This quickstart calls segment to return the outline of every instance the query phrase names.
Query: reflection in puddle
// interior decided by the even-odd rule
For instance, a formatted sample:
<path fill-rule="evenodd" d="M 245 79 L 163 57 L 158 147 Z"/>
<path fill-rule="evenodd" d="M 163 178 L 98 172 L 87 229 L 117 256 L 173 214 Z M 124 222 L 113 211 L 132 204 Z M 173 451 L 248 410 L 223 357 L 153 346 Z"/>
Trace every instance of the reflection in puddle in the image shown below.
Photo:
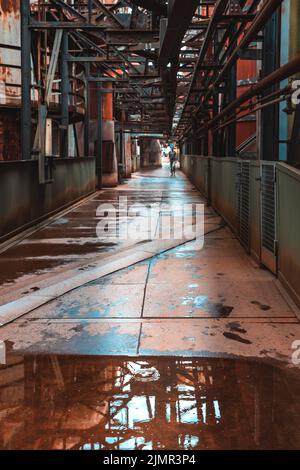
<path fill-rule="evenodd" d="M 211 449 L 296 449 L 300 447 L 299 405 L 300 379 L 298 371 L 275 368 L 269 365 L 236 360 L 203 358 L 167 358 L 135 359 L 68 356 L 26 355 L 9 354 L 0 370 L 0 449 Z"/>

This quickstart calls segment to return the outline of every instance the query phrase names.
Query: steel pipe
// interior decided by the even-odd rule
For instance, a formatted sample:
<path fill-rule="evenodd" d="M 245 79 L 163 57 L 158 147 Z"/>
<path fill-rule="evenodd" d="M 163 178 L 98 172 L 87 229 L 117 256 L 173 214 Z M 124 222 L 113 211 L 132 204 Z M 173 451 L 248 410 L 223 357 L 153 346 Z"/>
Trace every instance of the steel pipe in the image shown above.
<path fill-rule="evenodd" d="M 232 111 L 236 109 L 242 104 L 246 101 L 259 94 L 265 90 L 299 72 L 300 72 L 300 54 L 293 59 L 289 62 L 276 70 L 261 80 L 256 84 L 246 91 L 235 100 L 231 103 L 225 108 L 213 119 L 207 124 L 207 127 L 210 128 L 214 126 L 214 124 L 230 113 Z"/>

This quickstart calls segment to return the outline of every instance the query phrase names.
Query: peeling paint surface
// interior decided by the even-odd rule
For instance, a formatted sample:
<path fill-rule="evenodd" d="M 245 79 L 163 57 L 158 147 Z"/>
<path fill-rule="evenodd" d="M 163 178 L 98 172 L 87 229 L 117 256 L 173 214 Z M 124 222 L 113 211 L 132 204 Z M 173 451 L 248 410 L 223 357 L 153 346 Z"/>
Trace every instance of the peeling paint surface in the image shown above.
<path fill-rule="evenodd" d="M 21 72 L 20 67 L 21 63 L 20 48 L 20 0 L 0 0 L 0 19 L 1 23 L 0 36 L 0 44 L 4 46 L 0 46 L 0 105 L 20 106 L 21 92 Z M 9 47 L 13 45 L 13 49 Z"/>

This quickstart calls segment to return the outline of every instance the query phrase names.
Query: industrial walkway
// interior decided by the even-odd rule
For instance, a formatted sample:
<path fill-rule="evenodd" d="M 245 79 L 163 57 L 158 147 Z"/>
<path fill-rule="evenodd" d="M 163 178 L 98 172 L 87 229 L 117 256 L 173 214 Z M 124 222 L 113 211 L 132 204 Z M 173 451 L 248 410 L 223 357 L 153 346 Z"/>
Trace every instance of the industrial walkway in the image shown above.
<path fill-rule="evenodd" d="M 165 242 L 123 243 L 107 246 L 96 238 L 96 208 L 99 202 L 115 201 L 120 193 L 127 194 L 132 201 L 161 204 L 168 203 L 178 209 L 184 202 L 203 202 L 198 192 L 181 173 L 171 180 L 167 168 L 139 173 L 117 189 L 100 192 L 1 254 L 3 279 L 0 311 L 2 322 L 0 333 L 6 359 L 6 372 L 22 366 L 20 376 L 4 399 L 10 417 L 0 433 L 3 448 L 103 448 L 107 449 L 168 448 L 279 448 L 297 448 L 299 434 L 295 396 L 299 393 L 299 379 L 294 376 L 291 359 L 293 340 L 300 338 L 300 326 L 296 309 L 271 273 L 256 265 L 213 209 L 205 205 L 205 244 L 202 250 L 195 250 L 194 242 Z M 25 400 L 22 406 L 15 406 L 18 383 L 25 384 Z M 272 418 L 275 407 L 282 424 L 276 427 Z M 24 434 L 19 431 L 25 423 L 29 431 Z M 27 309 L 28 313 L 22 314 L 20 307 Z M 9 289 L 15 292 L 9 299 Z"/>
<path fill-rule="evenodd" d="M 46 298 L 40 307 L 21 317 L 1 329 L 1 340 L 11 340 L 18 351 L 81 354 L 148 355 L 228 355 L 279 359 L 290 362 L 292 339 L 300 337 L 300 326 L 294 308 L 277 281 L 268 271 L 259 268 L 245 252 L 221 218 L 210 207 L 205 207 L 205 242 L 203 250 L 194 250 L 192 241 L 169 250 L 159 242 L 138 243 L 132 250 L 132 242 L 106 243 L 96 238 L 95 228 L 98 221 L 96 209 L 100 202 L 114 202 L 121 193 L 129 196 L 129 202 L 168 204 L 178 207 L 187 202 L 203 202 L 198 193 L 182 174 L 171 180 L 167 168 L 140 173 L 115 190 L 101 192 L 24 240 L 1 255 L 1 271 L 4 275 L 1 298 L 2 304 L 20 298 L 23 305 L 31 298 Z M 114 258 L 113 274 L 97 277 L 97 270 Z M 61 295 L 60 288 L 63 281 L 67 283 L 76 275 L 76 288 L 70 284 L 65 295 Z M 89 273 L 94 270 L 93 281 L 88 283 Z M 145 259 L 134 257 L 146 251 Z M 130 254 L 129 261 L 121 261 Z M 15 307 L 19 302 L 8 304 Z"/>

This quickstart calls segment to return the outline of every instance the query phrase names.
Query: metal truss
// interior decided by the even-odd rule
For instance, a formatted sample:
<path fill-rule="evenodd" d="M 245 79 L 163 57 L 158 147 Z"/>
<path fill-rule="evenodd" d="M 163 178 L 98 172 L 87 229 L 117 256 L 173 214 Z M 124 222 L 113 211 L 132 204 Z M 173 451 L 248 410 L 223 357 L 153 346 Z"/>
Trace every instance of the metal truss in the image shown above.
<path fill-rule="evenodd" d="M 219 0 L 215 2 L 201 2 L 201 28 L 190 37 L 187 33 L 183 42 L 185 48 L 195 47 L 199 51 L 196 62 L 192 62 L 192 73 L 184 75 L 186 81 L 177 96 L 173 126 L 173 132 L 178 140 L 194 142 L 201 141 L 201 153 L 207 152 L 208 131 L 212 132 L 213 155 L 235 155 L 235 124 L 237 120 L 260 110 L 262 115 L 261 130 L 263 154 L 276 159 L 276 118 L 279 101 L 290 99 L 290 87 L 280 89 L 279 85 L 282 80 L 291 77 L 300 71 L 300 56 L 296 57 L 280 68 L 277 50 L 280 43 L 280 28 L 275 19 L 283 0 Z M 262 81 L 249 85 L 249 89 L 237 97 L 237 76 L 236 72 L 237 60 L 262 60 Z M 271 151 L 271 142 L 275 144 Z"/>
<path fill-rule="evenodd" d="M 256 94 L 237 100 L 237 81 L 236 68 L 237 60 L 262 60 L 265 64 L 264 49 L 258 45 L 267 38 L 268 30 L 264 26 L 281 5 L 282 0 L 193 0 L 186 2 L 175 0 L 167 4 L 162 0 L 107 1 L 93 0 L 55 0 L 31 2 L 25 0 L 22 4 L 22 72 L 23 76 L 22 95 L 23 102 L 22 117 L 22 147 L 24 158 L 31 158 L 29 117 L 32 113 L 30 98 L 33 88 L 37 96 L 35 110 L 45 109 L 32 119 L 41 127 L 34 140 L 34 152 L 38 150 L 40 154 L 38 135 L 42 134 L 46 116 L 59 120 L 61 135 L 62 157 L 68 153 L 66 133 L 68 125 L 83 119 L 88 133 L 88 83 L 92 81 L 101 94 L 108 91 L 102 87 L 103 81 L 111 81 L 114 95 L 115 116 L 125 130 L 143 132 L 159 132 L 181 141 L 187 138 L 196 139 L 207 134 L 208 128 L 213 131 L 218 149 L 218 139 L 224 140 L 223 130 L 219 136 L 218 126 L 224 127 L 229 122 L 226 132 L 226 153 L 234 154 L 235 122 L 244 103 Z M 269 90 L 267 77 L 275 71 L 277 63 L 273 62 L 265 72 L 264 99 L 277 88 Z M 30 47 L 32 52 L 35 75 L 34 84 L 30 80 Z M 252 107 L 261 104 L 257 101 L 249 103 Z M 58 100 L 49 99 L 54 95 L 59 96 Z M 299 67 L 298 61 L 294 69 Z"/>

